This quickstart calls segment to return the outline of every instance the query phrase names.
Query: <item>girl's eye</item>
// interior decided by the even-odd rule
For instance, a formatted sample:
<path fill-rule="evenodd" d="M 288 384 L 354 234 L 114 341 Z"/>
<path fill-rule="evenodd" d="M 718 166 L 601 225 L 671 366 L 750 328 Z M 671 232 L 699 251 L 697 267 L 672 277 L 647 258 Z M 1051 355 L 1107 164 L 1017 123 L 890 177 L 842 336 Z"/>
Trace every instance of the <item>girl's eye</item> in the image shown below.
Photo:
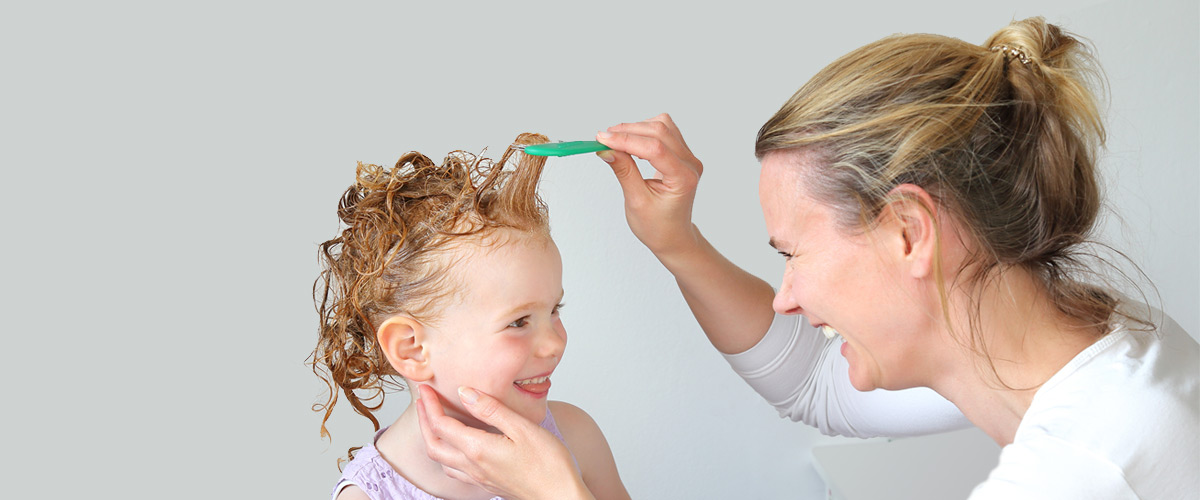
<path fill-rule="evenodd" d="M 565 308 L 565 304 L 561 303 L 559 303 L 554 307 L 552 311 L 552 315 L 556 315 L 560 313 L 561 309 Z"/>
<path fill-rule="evenodd" d="M 516 328 L 520 328 L 526 326 L 528 317 L 527 316 L 519 319 L 509 324 L 508 323 L 508 327 Z"/>

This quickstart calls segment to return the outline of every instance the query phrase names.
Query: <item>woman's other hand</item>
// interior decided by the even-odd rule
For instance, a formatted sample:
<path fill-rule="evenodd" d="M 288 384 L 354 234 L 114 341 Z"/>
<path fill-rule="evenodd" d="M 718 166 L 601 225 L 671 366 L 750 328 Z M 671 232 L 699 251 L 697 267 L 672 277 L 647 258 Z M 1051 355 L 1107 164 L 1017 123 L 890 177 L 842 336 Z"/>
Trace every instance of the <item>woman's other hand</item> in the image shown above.
<path fill-rule="evenodd" d="M 418 385 L 419 397 L 416 402 L 420 425 L 428 456 L 441 464 L 448 477 L 476 484 L 493 493 L 513 500 L 592 499 L 565 446 L 552 434 L 515 413 L 487 394 L 468 388 L 460 388 L 459 395 L 465 408 L 477 419 L 499 430 L 503 434 L 495 434 L 466 426 L 454 418 L 445 415 L 438 393 L 426 385 Z"/>
<path fill-rule="evenodd" d="M 692 223 L 692 209 L 698 182 L 703 170 L 702 163 L 691 153 L 678 128 L 666 113 L 644 121 L 617 125 L 597 134 L 596 139 L 613 150 L 596 153 L 611 166 L 624 192 L 627 221 L 635 236 L 665 263 L 675 256 L 694 250 L 699 240 L 698 233 Z M 643 179 L 632 156 L 636 156 L 650 162 L 656 172 L 653 178 Z"/>

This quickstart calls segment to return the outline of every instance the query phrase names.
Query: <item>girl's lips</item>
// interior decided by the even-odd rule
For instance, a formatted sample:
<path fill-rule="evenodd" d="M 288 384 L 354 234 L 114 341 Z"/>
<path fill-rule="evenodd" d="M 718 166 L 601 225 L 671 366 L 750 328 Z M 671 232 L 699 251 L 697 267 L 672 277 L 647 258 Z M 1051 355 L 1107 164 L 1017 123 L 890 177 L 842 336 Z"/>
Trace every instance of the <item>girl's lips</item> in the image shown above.
<path fill-rule="evenodd" d="M 542 398 L 546 396 L 551 386 L 551 382 L 549 377 L 541 377 L 545 380 L 534 383 L 520 383 L 514 382 L 514 387 L 516 387 L 518 391 L 536 398 Z"/>
<path fill-rule="evenodd" d="M 550 372 L 545 374 L 516 381 L 512 384 L 517 388 L 519 392 L 538 398 L 545 397 L 551 385 L 550 376 Z"/>

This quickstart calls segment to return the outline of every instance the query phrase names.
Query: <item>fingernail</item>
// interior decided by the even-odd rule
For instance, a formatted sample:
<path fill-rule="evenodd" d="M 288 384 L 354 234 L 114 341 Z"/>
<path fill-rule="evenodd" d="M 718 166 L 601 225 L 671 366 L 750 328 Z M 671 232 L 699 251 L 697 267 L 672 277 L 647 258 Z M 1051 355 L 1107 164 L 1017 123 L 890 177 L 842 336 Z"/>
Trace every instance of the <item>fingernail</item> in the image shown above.
<path fill-rule="evenodd" d="M 615 156 L 609 151 L 600 151 L 596 153 L 599 158 L 608 163 L 615 161 Z"/>
<path fill-rule="evenodd" d="M 415 385 L 413 392 L 415 393 L 415 397 L 416 401 L 421 399 L 421 395 L 420 386 L 418 385 L 416 387 Z"/>
<path fill-rule="evenodd" d="M 600 131 L 602 132 L 598 132 L 597 137 L 600 139 L 607 139 L 611 138 L 613 134 L 609 132 L 605 131 Z"/>
<path fill-rule="evenodd" d="M 461 401 L 465 404 L 473 404 L 477 402 L 478 398 L 478 393 L 473 389 L 465 387 L 459 387 L 458 392 Z"/>

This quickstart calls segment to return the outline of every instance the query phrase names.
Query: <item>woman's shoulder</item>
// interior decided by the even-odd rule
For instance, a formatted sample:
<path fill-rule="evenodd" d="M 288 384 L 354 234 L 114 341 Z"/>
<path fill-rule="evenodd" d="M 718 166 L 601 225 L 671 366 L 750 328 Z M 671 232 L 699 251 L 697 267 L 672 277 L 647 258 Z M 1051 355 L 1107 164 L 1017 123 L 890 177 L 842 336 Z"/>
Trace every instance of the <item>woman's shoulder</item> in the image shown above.
<path fill-rule="evenodd" d="M 991 500 L 1019 498 L 1085 498 L 1102 500 L 1109 499 L 1139 499 L 1132 486 L 1126 480 L 1122 469 L 1117 465 L 1079 446 L 1048 436 L 1040 436 L 1032 439 L 1019 440 L 1007 446 L 1002 450 L 997 467 L 993 469 L 986 480 L 974 489 L 968 500 Z"/>
<path fill-rule="evenodd" d="M 1193 445 L 1200 436 L 1200 380 L 1196 341 L 1168 316 L 1156 310 L 1151 323 L 1125 317 L 1112 323 L 1112 330 L 1079 355 L 1038 390 L 1019 427 L 1013 443 L 1005 448 L 988 490 L 1005 491 L 1006 485 L 1021 478 L 1035 478 L 1028 484 L 1044 484 L 1039 480 L 1100 486 L 1107 491 L 1133 491 L 1143 498 L 1175 498 L 1173 491 L 1186 491 L 1200 481 L 1189 479 L 1200 462 Z M 1146 456 L 1161 464 L 1151 468 L 1144 467 Z"/>

